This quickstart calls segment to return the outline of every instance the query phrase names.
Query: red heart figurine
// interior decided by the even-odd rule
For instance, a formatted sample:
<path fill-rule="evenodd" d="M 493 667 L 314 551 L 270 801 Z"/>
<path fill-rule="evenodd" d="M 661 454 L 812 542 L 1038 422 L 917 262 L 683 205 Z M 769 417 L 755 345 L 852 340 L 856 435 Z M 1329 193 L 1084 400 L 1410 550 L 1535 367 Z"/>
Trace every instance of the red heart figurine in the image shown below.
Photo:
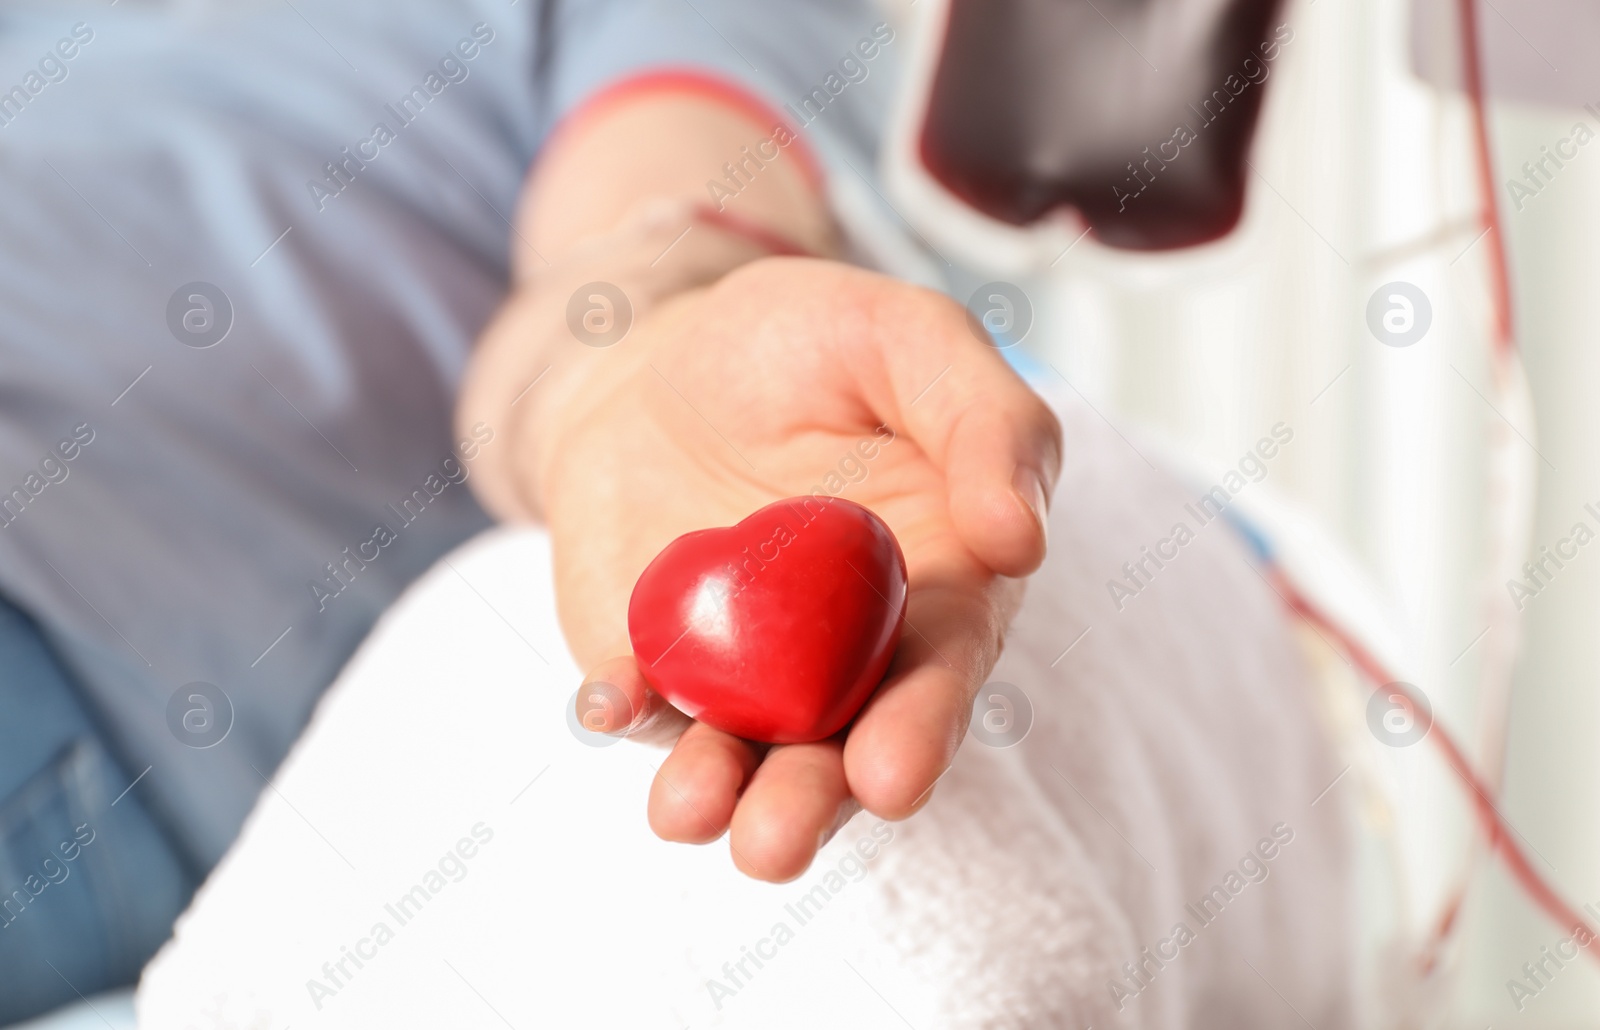
<path fill-rule="evenodd" d="M 712 726 L 744 738 L 778 744 L 822 740 L 847 725 L 881 681 L 897 645 L 906 606 L 907 574 L 903 554 L 890 528 L 867 508 L 848 500 L 816 495 L 786 499 L 762 508 L 733 526 L 687 533 L 670 543 L 640 575 L 629 604 L 629 633 L 637 662 L 650 685 L 681 711 Z"/>

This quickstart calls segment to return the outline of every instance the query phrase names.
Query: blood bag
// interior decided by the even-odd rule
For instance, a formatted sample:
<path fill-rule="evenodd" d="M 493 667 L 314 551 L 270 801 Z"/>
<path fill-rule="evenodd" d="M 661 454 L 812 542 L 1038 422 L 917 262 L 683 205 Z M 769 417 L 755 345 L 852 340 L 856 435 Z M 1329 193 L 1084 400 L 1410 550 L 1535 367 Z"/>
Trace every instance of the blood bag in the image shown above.
<path fill-rule="evenodd" d="M 890 151 L 887 178 L 900 199 L 936 221 L 993 243 L 1017 265 L 1027 251 L 1047 255 L 1053 246 L 1087 232 L 1106 246 L 1145 251 L 1185 247 L 1218 239 L 1235 227 L 1243 211 L 1249 152 L 1272 67 L 1294 38 L 1291 26 L 1277 23 L 1279 0 L 945 0 L 922 25 Z"/>

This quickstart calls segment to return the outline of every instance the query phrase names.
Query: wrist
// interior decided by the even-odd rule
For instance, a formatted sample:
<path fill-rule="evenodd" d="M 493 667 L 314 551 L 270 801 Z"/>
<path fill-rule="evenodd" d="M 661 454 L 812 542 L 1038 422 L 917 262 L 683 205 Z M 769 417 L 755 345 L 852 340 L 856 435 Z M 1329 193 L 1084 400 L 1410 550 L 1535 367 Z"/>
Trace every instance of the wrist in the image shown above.
<path fill-rule="evenodd" d="M 508 442 L 473 478 L 480 501 L 497 518 L 522 521 L 542 518 L 548 470 L 566 432 L 604 393 L 604 382 L 625 376 L 648 360 L 659 334 L 637 331 L 639 324 L 674 299 L 710 285 L 735 268 L 773 253 L 805 253 L 781 234 L 689 201 L 670 199 L 643 204 L 614 230 L 576 242 L 559 264 L 541 270 L 516 288 L 479 341 L 462 387 L 457 424 L 488 423 Z"/>

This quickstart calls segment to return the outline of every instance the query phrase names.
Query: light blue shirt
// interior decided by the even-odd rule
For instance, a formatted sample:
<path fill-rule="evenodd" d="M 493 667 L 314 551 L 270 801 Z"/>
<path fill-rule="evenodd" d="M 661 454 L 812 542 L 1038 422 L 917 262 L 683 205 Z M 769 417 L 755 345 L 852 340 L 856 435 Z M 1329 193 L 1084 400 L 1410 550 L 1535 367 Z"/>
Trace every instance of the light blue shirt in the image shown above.
<path fill-rule="evenodd" d="M 880 20 L 870 4 L 851 0 L 602 0 L 514 4 L 501 0 L 231 0 L 215 3 L 13 2 L 0 9 L 0 588 L 44 625 L 141 793 L 201 870 L 213 866 L 340 666 L 400 590 L 448 549 L 488 524 L 466 485 L 475 453 L 507 444 L 486 427 L 458 442 L 450 430 L 454 395 L 471 343 L 508 288 L 509 219 L 522 179 L 554 121 L 601 85 L 652 65 L 696 65 L 750 86 L 777 108 L 811 97 Z M 852 82 L 802 134 L 825 147 L 858 148 L 863 170 L 891 54 L 883 53 L 865 82 Z M 450 710 L 450 684 L 439 684 L 441 718 L 474 716 Z M 225 700 L 187 684 L 215 684 Z"/>

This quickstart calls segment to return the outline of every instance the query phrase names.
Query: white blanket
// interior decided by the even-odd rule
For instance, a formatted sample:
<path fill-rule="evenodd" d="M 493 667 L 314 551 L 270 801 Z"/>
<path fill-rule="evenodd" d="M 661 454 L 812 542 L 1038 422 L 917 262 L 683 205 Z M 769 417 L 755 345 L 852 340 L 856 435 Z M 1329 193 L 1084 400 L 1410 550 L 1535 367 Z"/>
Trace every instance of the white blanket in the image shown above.
<path fill-rule="evenodd" d="M 442 562 L 394 608 L 335 685 L 234 847 L 144 975 L 136 1005 L 146 1028 L 631 1027 L 1136 1028 L 1349 1027 L 1354 1009 L 1353 861 L 1340 790 L 1320 795 L 1340 771 L 1314 713 L 1312 686 L 1280 606 L 1223 520 L 1211 521 L 1119 609 L 1106 585 L 1169 533 L 1191 498 L 1089 410 L 1067 407 L 1067 465 L 1052 511 L 1050 560 L 1035 578 L 992 680 L 1017 685 L 1032 705 L 1032 728 L 1016 747 L 992 747 L 970 736 L 924 812 L 899 825 L 858 814 L 799 881 L 781 887 L 750 882 L 734 871 L 724 842 L 696 848 L 656 841 L 644 821 L 646 791 L 661 753 L 628 743 L 598 748 L 575 737 L 566 714 L 579 676 L 556 628 L 546 538 L 535 530 L 491 532 Z"/>

